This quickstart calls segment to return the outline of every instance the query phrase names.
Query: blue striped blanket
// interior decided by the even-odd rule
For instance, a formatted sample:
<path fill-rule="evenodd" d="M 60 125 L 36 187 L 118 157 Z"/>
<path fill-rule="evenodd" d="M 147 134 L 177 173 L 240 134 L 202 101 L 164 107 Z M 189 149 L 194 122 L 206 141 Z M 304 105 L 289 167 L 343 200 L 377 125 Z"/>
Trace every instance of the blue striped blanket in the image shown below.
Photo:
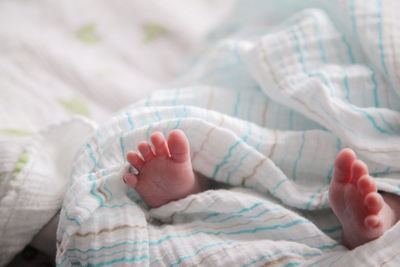
<path fill-rule="evenodd" d="M 234 15 L 226 24 L 215 32 L 216 36 L 230 35 L 214 44 L 208 53 L 200 57 L 175 85 L 180 89 L 160 91 L 118 113 L 111 122 L 98 128 L 95 134 L 81 148 L 75 161 L 71 183 L 64 200 L 58 231 L 57 266 L 259 266 L 264 265 L 297 266 L 395 266 L 399 259 L 399 224 L 379 239 L 350 251 L 340 244 L 341 227 L 329 207 L 328 188 L 332 175 L 334 158 L 341 148 L 350 147 L 366 162 L 380 190 L 400 194 L 400 78 L 399 24 L 396 20 L 397 1 L 334 1 L 315 9 L 303 9 L 308 2 L 280 1 L 280 6 L 274 1 L 247 1 L 252 8 L 266 11 L 251 18 L 260 25 L 267 9 L 294 5 L 293 10 L 282 10 L 283 15 L 296 13 L 282 23 L 256 27 L 245 27 L 238 22 L 251 20 L 239 3 L 237 8 L 243 12 Z M 134 150 L 140 141 L 147 140 L 153 131 L 167 132 L 181 128 L 189 138 L 194 169 L 209 178 L 230 185 L 227 189 L 208 190 L 154 209 L 149 209 L 134 190 L 124 184 L 121 177 L 130 170 L 125 158 L 127 151 Z"/>

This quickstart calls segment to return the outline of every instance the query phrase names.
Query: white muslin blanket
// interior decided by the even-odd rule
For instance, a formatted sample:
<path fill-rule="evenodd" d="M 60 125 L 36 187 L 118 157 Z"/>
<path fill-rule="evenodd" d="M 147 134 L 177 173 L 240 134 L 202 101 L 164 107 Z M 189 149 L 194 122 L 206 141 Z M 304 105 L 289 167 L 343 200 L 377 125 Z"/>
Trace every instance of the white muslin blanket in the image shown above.
<path fill-rule="evenodd" d="M 58 232 L 57 266 L 258 266 L 267 265 L 286 266 L 397 266 L 400 261 L 400 226 L 396 225 L 380 238 L 350 251 L 340 244 L 341 226 L 329 208 L 328 189 L 332 175 L 335 156 L 343 147 L 350 147 L 368 164 L 371 175 L 375 176 L 379 190 L 400 194 L 400 75 L 399 27 L 395 12 L 399 6 L 396 1 L 334 1 L 317 9 L 302 9 L 277 27 L 239 28 L 231 38 L 221 41 L 186 74 L 179 85 L 200 84 L 190 87 L 158 92 L 118 113 L 111 122 L 97 129 L 96 134 L 83 145 L 75 160 L 71 183 L 64 200 Z M 126 151 L 135 150 L 140 141 L 147 140 L 153 131 L 167 132 L 178 128 L 185 132 L 190 142 L 193 166 L 196 171 L 214 180 L 230 185 L 229 189 L 208 190 L 165 205 L 156 209 L 149 209 L 134 190 L 127 187 L 121 179 L 130 169 L 125 159 Z M 261 11 L 269 1 L 248 1 Z M 237 24 L 243 17 L 232 18 L 230 30 Z M 295 1 L 279 1 L 284 5 Z"/>

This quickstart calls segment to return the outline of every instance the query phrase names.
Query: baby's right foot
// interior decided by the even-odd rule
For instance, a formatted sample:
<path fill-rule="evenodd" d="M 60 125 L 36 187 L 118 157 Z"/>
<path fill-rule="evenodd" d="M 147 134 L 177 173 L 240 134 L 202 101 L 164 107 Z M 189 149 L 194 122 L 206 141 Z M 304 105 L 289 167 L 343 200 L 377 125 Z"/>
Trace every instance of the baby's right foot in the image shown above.
<path fill-rule="evenodd" d="M 356 159 L 355 153 L 349 149 L 343 149 L 338 155 L 335 162 L 334 177 L 331 183 L 329 191 L 329 196 L 332 208 L 342 225 L 343 229 L 342 239 L 344 245 L 351 249 L 377 238 L 399 221 L 400 209 L 399 197 L 388 193 L 384 194 L 378 193 L 376 185 L 372 177 L 368 175 L 368 170 L 366 165 L 361 161 Z"/>
<path fill-rule="evenodd" d="M 180 130 L 174 130 L 168 135 L 168 144 L 160 132 L 153 133 L 150 138 L 155 149 L 154 152 L 149 143 L 143 141 L 138 146 L 141 156 L 135 152 L 131 151 L 127 153 L 127 159 L 130 164 L 137 169 L 139 173 L 137 175 L 129 173 L 124 176 L 124 181 L 137 191 L 147 205 L 154 208 L 165 204 L 171 201 L 183 198 L 190 194 L 200 192 L 202 188 L 199 183 L 199 180 L 193 172 L 190 156 L 189 143 L 184 133 Z"/>

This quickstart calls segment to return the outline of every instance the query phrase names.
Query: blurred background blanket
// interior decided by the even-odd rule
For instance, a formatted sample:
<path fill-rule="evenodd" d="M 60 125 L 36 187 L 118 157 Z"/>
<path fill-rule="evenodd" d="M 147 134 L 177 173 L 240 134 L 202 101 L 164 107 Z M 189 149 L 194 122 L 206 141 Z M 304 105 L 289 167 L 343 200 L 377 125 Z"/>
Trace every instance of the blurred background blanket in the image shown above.
<path fill-rule="evenodd" d="M 68 0 L 55 1 L 47 0 L 12 1 L 0 1 L 0 266 L 4 265 L 19 251 L 23 249 L 60 208 L 71 171 L 71 160 L 79 146 L 93 130 L 93 122 L 103 123 L 123 107 L 147 96 L 156 89 L 171 88 L 170 82 L 183 71 L 190 57 L 204 48 L 207 34 L 228 14 L 233 1 L 170 1 L 166 3 L 143 0 L 125 1 L 83 1 L 75 4 Z M 46 240 L 37 240 L 43 246 Z"/>

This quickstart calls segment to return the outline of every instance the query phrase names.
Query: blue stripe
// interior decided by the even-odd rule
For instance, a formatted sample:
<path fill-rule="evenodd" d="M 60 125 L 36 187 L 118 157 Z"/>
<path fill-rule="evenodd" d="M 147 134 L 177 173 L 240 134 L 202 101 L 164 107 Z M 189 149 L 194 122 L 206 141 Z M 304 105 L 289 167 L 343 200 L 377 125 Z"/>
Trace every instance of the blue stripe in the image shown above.
<path fill-rule="evenodd" d="M 313 201 L 318 194 L 320 194 L 321 191 L 324 186 L 325 188 L 325 185 L 320 186 L 312 195 L 311 195 L 309 200 L 306 205 L 305 209 L 310 210 L 311 205 L 313 202 Z"/>
<path fill-rule="evenodd" d="M 355 13 L 355 2 L 354 0 L 350 0 L 349 2 L 348 0 L 348 7 L 350 15 L 350 19 L 351 21 L 353 34 L 358 38 L 359 38 L 358 30 L 357 29 L 357 23 Z"/>
<path fill-rule="evenodd" d="M 238 164 L 236 164 L 236 165 L 232 170 L 228 172 L 227 176 L 226 181 L 227 184 L 231 184 L 231 177 L 234 172 L 235 174 L 237 170 L 242 166 L 244 159 L 248 157 L 248 155 L 253 151 L 249 150 L 248 152 L 241 157 Z"/>
<path fill-rule="evenodd" d="M 128 120 L 129 126 L 130 126 L 130 130 L 132 130 L 136 127 L 135 126 L 129 113 L 127 111 L 125 114 Z"/>
<path fill-rule="evenodd" d="M 296 266 L 302 264 L 299 262 L 290 262 L 286 264 L 285 263 L 284 267 Z"/>
<path fill-rule="evenodd" d="M 382 17 L 382 2 L 381 0 L 377 0 L 377 4 L 378 14 L 377 12 L 378 20 L 377 28 L 378 34 L 378 45 L 380 56 L 380 60 L 385 74 L 388 74 L 388 71 L 386 65 L 384 56 L 383 39 Z"/>
<path fill-rule="evenodd" d="M 379 172 L 377 172 L 371 173 L 371 176 L 376 177 L 378 177 L 382 175 L 386 175 L 390 173 L 391 167 L 387 166 L 383 171 Z"/>
<path fill-rule="evenodd" d="M 67 212 L 67 209 L 64 208 L 64 214 L 66 218 L 70 221 L 74 222 L 76 225 L 80 226 L 81 224 L 79 220 L 77 218 L 69 216 Z"/>
<path fill-rule="evenodd" d="M 302 132 L 302 138 L 300 146 L 297 157 L 294 163 L 294 166 L 292 172 L 292 177 L 293 181 L 296 181 L 297 179 L 297 171 L 298 163 L 302 155 L 304 147 L 305 139 L 305 132 Z"/>
<path fill-rule="evenodd" d="M 93 163 L 95 169 L 97 166 L 97 161 L 95 156 L 94 155 L 92 147 L 89 143 L 86 143 L 86 147 L 88 148 L 88 152 L 91 159 Z"/>
<path fill-rule="evenodd" d="M 351 46 L 346 37 L 343 34 L 342 39 L 341 39 L 347 50 L 347 53 L 352 64 L 355 64 L 356 62 L 355 58 L 353 54 Z"/>
<path fill-rule="evenodd" d="M 288 181 L 289 180 L 285 178 L 281 180 L 272 188 L 271 193 L 271 194 L 275 195 L 277 190 L 278 190 L 278 189 L 283 183 Z"/>
<path fill-rule="evenodd" d="M 331 93 L 331 96 L 333 96 L 333 92 L 334 92 L 332 87 L 327 81 L 324 73 L 312 74 L 308 72 L 304 62 L 304 56 L 301 50 L 300 43 L 298 38 L 293 30 L 290 30 L 290 33 L 292 33 L 292 39 L 294 43 L 295 51 L 297 52 L 302 68 L 303 72 L 309 77 L 317 77 L 321 78 L 321 76 L 324 83 L 325 84 L 326 84 Z M 333 117 L 326 111 L 322 105 L 321 105 L 319 100 L 317 100 L 317 103 L 319 103 L 321 110 L 330 117 L 337 123 L 351 132 L 353 132 L 353 130 L 348 128 L 348 127 L 341 122 L 335 117 Z M 300 27 L 300 33 L 302 33 L 303 35 L 303 39 L 305 39 L 304 33 L 303 32 Z M 350 48 L 349 52 L 352 57 L 352 55 L 351 50 Z M 346 41 L 345 38 L 344 41 Z"/>
<path fill-rule="evenodd" d="M 330 184 L 331 180 L 333 176 L 333 174 L 334 164 L 332 164 L 328 172 L 327 180 L 327 184 Z M 336 154 L 338 154 L 341 149 L 341 142 L 340 138 L 337 138 L 336 141 Z"/>
<path fill-rule="evenodd" d="M 97 199 L 99 200 L 100 206 L 101 208 L 104 205 L 104 201 L 102 197 L 96 193 L 95 192 L 97 185 L 96 181 L 94 177 L 93 173 L 89 173 L 88 177 L 92 183 L 92 186 L 90 191 L 91 195 L 92 195 Z"/>
<path fill-rule="evenodd" d="M 124 202 L 122 203 L 110 205 L 106 205 L 100 206 L 103 208 L 111 208 L 109 209 L 120 208 L 126 206 L 137 206 L 132 202 Z M 138 204 L 140 203 L 135 203 Z"/>
<path fill-rule="evenodd" d="M 177 104 L 178 99 L 180 94 L 180 89 L 176 89 L 175 92 L 175 94 L 173 100 L 171 104 L 174 106 L 178 105 Z"/>
<path fill-rule="evenodd" d="M 161 121 L 162 120 L 161 115 L 158 109 L 157 109 L 155 113 L 155 115 L 157 119 L 157 121 Z"/>
<path fill-rule="evenodd" d="M 241 140 L 240 140 L 236 142 L 228 149 L 228 154 L 225 156 L 224 157 L 222 162 L 216 166 L 214 170 L 211 178 L 214 179 L 215 179 L 218 173 L 218 172 L 222 166 L 228 163 L 228 160 L 232 155 L 233 150 L 241 143 Z"/>
<path fill-rule="evenodd" d="M 344 77 L 343 82 L 345 90 L 345 97 L 348 102 L 351 103 L 350 96 L 350 90 L 349 85 L 348 74 L 346 70 L 344 68 Z"/>
<path fill-rule="evenodd" d="M 386 130 L 377 125 L 377 124 L 373 116 L 372 116 L 367 112 L 359 108 L 352 104 L 347 105 L 354 111 L 355 111 L 362 114 L 366 116 L 367 118 L 371 123 L 374 129 L 383 134 L 387 134 L 389 135 L 391 133 Z"/>
<path fill-rule="evenodd" d="M 327 60 L 325 48 L 324 48 L 322 40 L 323 40 L 321 36 L 321 32 L 319 23 L 316 18 L 314 14 L 312 17 L 314 22 L 315 30 L 317 36 L 318 42 L 321 58 L 321 60 L 323 63 L 327 63 Z"/>
<path fill-rule="evenodd" d="M 106 207 L 108 206 L 104 206 L 104 201 L 102 197 L 95 192 L 96 190 L 97 184 L 94 176 L 93 173 L 90 173 L 89 172 L 88 177 L 92 184 L 90 191 L 90 194 L 96 198 L 98 201 L 99 199 L 99 206 L 102 207 Z M 65 207 L 63 207 L 65 216 L 68 220 L 73 222 L 77 224 L 78 225 L 80 225 L 79 219 L 69 216 L 67 212 L 67 208 Z M 75 203 L 77 206 L 87 210 L 90 212 L 90 210 L 86 207 L 81 205 L 83 204 L 80 203 Z M 114 207 L 110 207 L 108 208 L 112 208 Z"/>
<path fill-rule="evenodd" d="M 109 196 L 110 201 L 113 197 L 113 194 L 112 193 L 108 188 L 106 185 L 105 183 L 103 188 L 105 189 L 105 192 L 106 190 L 109 195 Z"/>
<path fill-rule="evenodd" d="M 330 183 L 332 179 L 333 174 L 334 164 L 332 164 L 328 171 L 328 174 L 326 180 L 326 184 L 330 184 Z"/>
<path fill-rule="evenodd" d="M 377 111 L 378 115 L 387 128 L 389 128 L 391 132 L 395 135 L 397 135 L 398 131 L 397 130 L 393 128 L 392 124 L 385 120 L 385 118 L 380 111 Z"/>
<path fill-rule="evenodd" d="M 344 86 L 346 90 L 346 98 L 350 104 L 349 107 L 355 111 L 362 114 L 366 116 L 369 121 L 371 122 L 373 127 L 381 133 L 388 134 L 389 134 L 389 132 L 382 128 L 378 126 L 374 118 L 369 113 L 362 110 L 363 109 L 358 108 L 350 102 L 349 95 L 350 90 L 348 82 L 348 76 L 346 71 L 344 71 Z M 384 123 L 390 127 L 392 126 L 381 116 L 381 118 L 384 122 Z M 375 96 L 375 102 L 377 102 L 377 96 Z"/>
<path fill-rule="evenodd" d="M 234 211 L 227 213 L 221 213 L 217 212 L 211 213 L 202 219 L 202 221 L 205 221 L 212 217 L 214 217 L 218 216 L 222 214 L 222 215 L 231 214 L 239 214 L 254 210 L 256 208 L 260 206 L 266 205 L 270 205 L 272 204 L 264 201 L 262 202 L 258 202 L 247 208 L 244 208 L 238 211 Z M 213 203 L 214 205 L 214 202 Z"/>
<path fill-rule="evenodd" d="M 92 209 L 91 211 L 90 209 L 86 207 L 81 204 L 80 199 L 75 199 L 75 204 L 76 206 L 81 208 L 87 211 L 89 214 L 92 213 Z M 64 208 L 66 209 L 65 206 Z"/>
<path fill-rule="evenodd" d="M 374 104 L 375 107 L 378 107 L 379 105 L 378 90 L 378 86 L 375 76 L 375 71 L 371 69 L 371 81 L 373 85 Z"/>
<path fill-rule="evenodd" d="M 189 116 L 189 112 L 187 108 L 187 106 L 183 106 L 183 118 L 178 119 L 176 124 L 174 128 L 175 129 L 179 129 L 182 121 L 183 119 L 188 117 Z M 177 115 L 178 117 L 178 114 Z"/>
<path fill-rule="evenodd" d="M 230 180 L 233 173 L 237 173 L 235 172 L 242 166 L 244 159 L 252 152 L 249 148 L 247 152 L 247 153 L 243 155 L 240 159 L 238 164 L 230 171 L 229 171 L 227 175 L 226 182 L 228 184 L 230 184 Z M 251 126 L 249 122 L 246 122 L 246 133 L 244 137 L 242 139 L 243 142 L 247 142 L 248 138 L 251 134 L 252 130 Z"/>
<path fill-rule="evenodd" d="M 146 140 L 148 140 L 150 136 L 150 133 L 153 129 L 154 128 L 153 123 L 151 123 L 147 126 L 146 135 Z"/>
<path fill-rule="evenodd" d="M 123 136 L 121 135 L 119 138 L 120 143 L 120 147 L 122 158 L 122 159 L 125 163 L 127 161 L 126 157 L 126 153 L 125 149 Z"/>
<path fill-rule="evenodd" d="M 339 243 L 335 243 L 330 245 L 326 245 L 315 247 L 321 250 L 331 249 L 337 247 L 337 246 L 341 246 L 341 244 Z"/>
<path fill-rule="evenodd" d="M 300 47 L 300 43 L 298 38 L 296 34 L 293 29 L 290 29 L 289 33 L 291 34 L 291 37 L 293 41 L 294 39 L 295 49 L 297 52 L 300 64 L 301 64 L 302 71 L 306 74 L 308 73 L 306 66 L 304 62 L 304 56 Z"/>

